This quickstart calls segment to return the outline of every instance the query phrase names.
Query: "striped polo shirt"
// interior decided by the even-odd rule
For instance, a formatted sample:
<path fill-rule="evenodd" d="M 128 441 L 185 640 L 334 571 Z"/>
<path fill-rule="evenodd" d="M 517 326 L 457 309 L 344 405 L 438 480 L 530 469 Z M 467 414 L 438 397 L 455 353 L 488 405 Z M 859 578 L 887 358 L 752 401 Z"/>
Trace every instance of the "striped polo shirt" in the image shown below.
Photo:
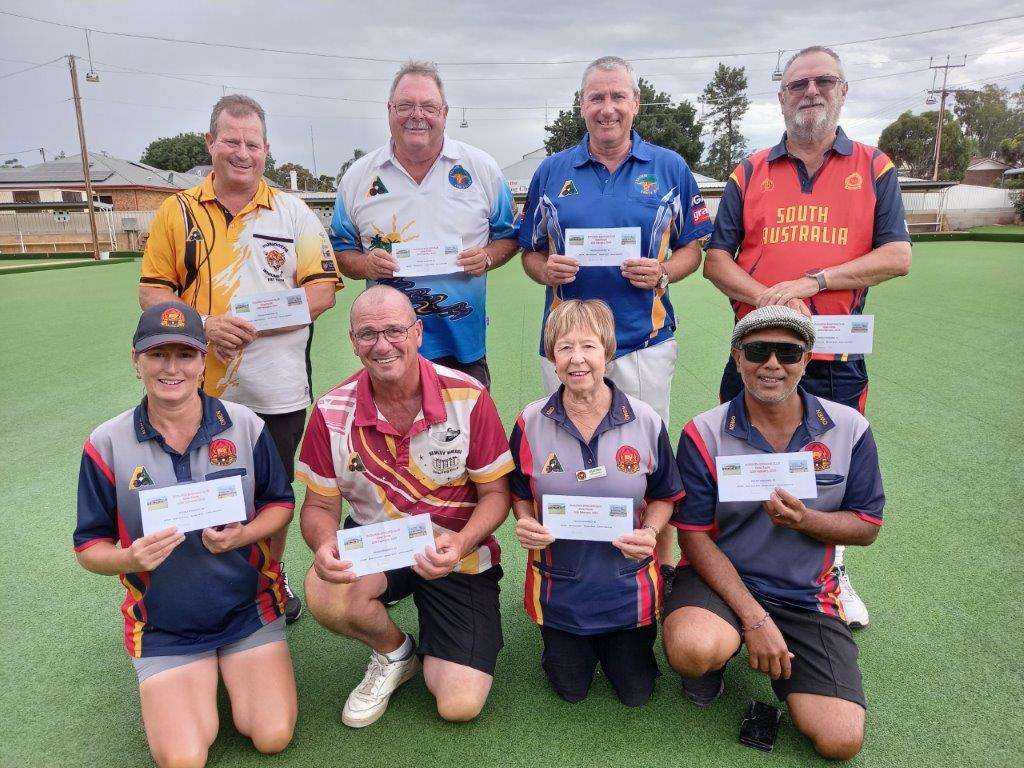
<path fill-rule="evenodd" d="M 249 521 L 268 505 L 294 508 L 294 496 L 273 443 L 261 419 L 246 407 L 202 395 L 203 421 L 187 450 L 181 454 L 174 451 L 149 421 L 146 401 L 97 427 L 85 442 L 79 475 L 77 523 L 72 540 L 78 553 L 101 542 L 118 542 L 123 550 L 143 535 L 138 491 L 237 475 L 241 478 Z M 244 638 L 284 613 L 279 563 L 270 556 L 269 539 L 220 554 L 212 554 L 202 543 L 201 531 L 193 531 L 154 571 L 120 574 L 126 593 L 122 606 L 125 648 L 132 657 L 190 654 L 209 650 Z"/>
<path fill-rule="evenodd" d="M 717 546 L 731 561 L 747 588 L 758 597 L 842 617 L 839 583 L 832 570 L 836 547 L 794 530 L 774 525 L 760 502 L 719 502 L 715 457 L 776 452 L 748 419 L 742 391 L 736 398 L 693 418 L 682 430 L 676 456 L 687 497 L 677 506 L 671 524 L 682 530 L 707 531 L 715 538 Z M 876 446 L 867 420 L 852 408 L 799 391 L 805 414 L 784 452 L 811 451 L 814 455 L 818 497 L 804 502 L 810 508 L 823 512 L 848 511 L 879 527 L 885 502 Z"/>
<path fill-rule="evenodd" d="M 641 527 L 647 503 L 653 500 L 676 501 L 684 496 L 664 422 L 650 406 L 622 392 L 606 379 L 612 390 L 611 407 L 589 441 L 585 441 L 562 407 L 562 386 L 553 396 L 530 403 L 518 417 L 509 442 L 516 467 L 510 478 L 514 499 L 533 501 L 537 516 L 543 524 L 542 501 L 544 494 L 632 498 L 634 514 L 633 529 Z M 595 634 L 645 626 L 653 622 L 659 609 L 661 585 L 657 559 L 630 560 L 609 542 L 557 540 L 542 550 L 530 550 L 526 575 L 524 601 L 526 612 L 535 623 L 577 634 Z M 577 472 L 604 467 L 604 476 L 580 481 Z"/>
<path fill-rule="evenodd" d="M 360 526 L 429 512 L 436 534 L 460 532 L 477 506 L 476 483 L 489 483 L 509 473 L 513 466 L 500 417 L 487 390 L 472 376 L 433 363 L 419 355 L 419 367 L 422 390 L 422 408 L 405 436 L 389 424 L 374 402 L 368 373 L 363 369 L 316 400 L 301 447 L 296 476 L 311 490 L 323 496 L 340 496 L 349 502 L 351 519 Z M 499 562 L 500 548 L 492 534 L 458 563 L 457 572 L 472 574 L 483 572 Z"/>

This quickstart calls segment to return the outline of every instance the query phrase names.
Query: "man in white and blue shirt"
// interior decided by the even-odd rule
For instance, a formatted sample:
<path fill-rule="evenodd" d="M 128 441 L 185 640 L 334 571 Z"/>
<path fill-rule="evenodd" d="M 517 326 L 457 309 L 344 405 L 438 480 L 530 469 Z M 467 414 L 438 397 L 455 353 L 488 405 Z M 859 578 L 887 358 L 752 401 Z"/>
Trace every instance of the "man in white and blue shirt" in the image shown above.
<path fill-rule="evenodd" d="M 330 235 L 342 272 L 348 277 L 389 284 L 407 294 L 425 328 L 421 354 L 434 362 L 469 373 L 487 386 L 491 383 L 486 359 L 486 272 L 504 265 L 518 248 L 512 195 L 496 161 L 489 154 L 444 134 L 448 110 L 441 80 L 433 63 L 409 62 L 396 75 L 387 104 L 392 141 L 356 161 L 340 181 Z M 460 273 L 411 277 L 395 276 L 399 266 L 391 248 L 397 243 L 434 244 L 461 241 Z"/>

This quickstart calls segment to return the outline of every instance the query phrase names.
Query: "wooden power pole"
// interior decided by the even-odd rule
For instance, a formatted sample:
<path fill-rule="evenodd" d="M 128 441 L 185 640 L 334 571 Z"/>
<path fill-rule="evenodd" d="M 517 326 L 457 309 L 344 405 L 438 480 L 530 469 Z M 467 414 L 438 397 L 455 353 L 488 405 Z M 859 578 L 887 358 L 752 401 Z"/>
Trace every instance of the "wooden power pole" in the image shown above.
<path fill-rule="evenodd" d="M 89 165 L 89 159 L 80 97 L 78 85 L 76 64 L 74 55 L 69 53 L 68 58 L 70 74 L 76 117 L 86 194 L 93 249 L 93 258 L 98 261 L 100 256 L 94 204 Z"/>
<path fill-rule="evenodd" d="M 943 128 L 945 104 L 948 93 L 947 86 L 948 70 L 952 68 L 960 68 L 966 66 L 966 54 L 964 60 L 961 64 L 950 64 L 950 56 L 946 55 L 946 64 L 940 65 L 932 65 L 931 60 L 929 68 L 937 70 L 941 68 L 944 72 L 936 130 L 933 173 L 933 181 L 938 180 L 942 136 Z M 929 90 L 929 94 L 934 94 L 938 91 L 934 90 Z"/>

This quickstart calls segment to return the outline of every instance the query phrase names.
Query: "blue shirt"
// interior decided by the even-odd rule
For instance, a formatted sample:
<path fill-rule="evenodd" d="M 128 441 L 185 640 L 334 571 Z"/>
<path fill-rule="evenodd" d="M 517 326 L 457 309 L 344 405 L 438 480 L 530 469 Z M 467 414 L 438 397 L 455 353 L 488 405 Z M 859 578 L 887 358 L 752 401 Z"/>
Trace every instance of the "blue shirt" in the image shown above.
<path fill-rule="evenodd" d="M 525 250 L 563 254 L 566 228 L 602 228 L 639 227 L 641 231 L 641 256 L 666 261 L 673 251 L 712 232 L 711 219 L 689 167 L 678 153 L 646 142 L 634 130 L 630 153 L 613 174 L 588 152 L 589 133 L 577 146 L 544 159 L 531 181 L 518 240 Z M 610 305 L 616 321 L 617 357 L 670 339 L 676 328 L 676 318 L 667 291 L 635 288 L 623 277 L 618 267 L 582 267 L 572 282 L 546 290 L 544 320 L 554 305 L 566 299 L 601 299 Z"/>

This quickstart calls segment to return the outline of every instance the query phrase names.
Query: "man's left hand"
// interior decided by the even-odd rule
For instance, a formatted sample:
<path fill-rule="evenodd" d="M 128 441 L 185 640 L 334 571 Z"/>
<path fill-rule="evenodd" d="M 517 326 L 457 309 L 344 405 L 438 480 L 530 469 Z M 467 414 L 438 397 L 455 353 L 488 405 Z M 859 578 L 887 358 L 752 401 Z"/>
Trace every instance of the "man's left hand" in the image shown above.
<path fill-rule="evenodd" d="M 225 525 L 219 531 L 215 528 L 205 528 L 202 532 L 202 540 L 205 547 L 213 554 L 219 554 L 239 548 L 242 544 L 244 528 L 240 521 Z"/>
<path fill-rule="evenodd" d="M 638 259 L 628 259 L 623 262 L 621 268 L 622 274 L 635 288 L 650 290 L 656 288 L 662 274 L 662 264 L 656 259 L 640 258 Z"/>
<path fill-rule="evenodd" d="M 462 556 L 461 540 L 457 534 L 446 533 L 436 538 L 433 547 L 428 546 L 423 555 L 415 555 L 416 564 L 412 568 L 415 573 L 424 579 L 431 580 L 445 577 L 451 573 L 458 564 Z"/>
<path fill-rule="evenodd" d="M 651 528 L 644 527 L 619 537 L 611 543 L 622 552 L 625 557 L 634 560 L 643 560 L 653 555 L 657 542 L 657 536 Z"/>
<path fill-rule="evenodd" d="M 462 268 L 464 272 L 473 276 L 481 276 L 486 272 L 489 266 L 489 256 L 483 247 L 471 247 L 460 252 L 457 262 Z"/>
<path fill-rule="evenodd" d="M 772 493 L 769 500 L 763 502 L 762 506 L 770 518 L 771 522 L 777 526 L 794 529 L 798 529 L 808 511 L 803 502 L 782 488 L 776 488 Z"/>
<path fill-rule="evenodd" d="M 812 297 L 820 291 L 817 281 L 809 277 L 802 277 L 795 280 L 781 282 L 769 287 L 758 298 L 756 307 L 762 307 L 768 305 L 785 305 L 792 300 Z"/>

